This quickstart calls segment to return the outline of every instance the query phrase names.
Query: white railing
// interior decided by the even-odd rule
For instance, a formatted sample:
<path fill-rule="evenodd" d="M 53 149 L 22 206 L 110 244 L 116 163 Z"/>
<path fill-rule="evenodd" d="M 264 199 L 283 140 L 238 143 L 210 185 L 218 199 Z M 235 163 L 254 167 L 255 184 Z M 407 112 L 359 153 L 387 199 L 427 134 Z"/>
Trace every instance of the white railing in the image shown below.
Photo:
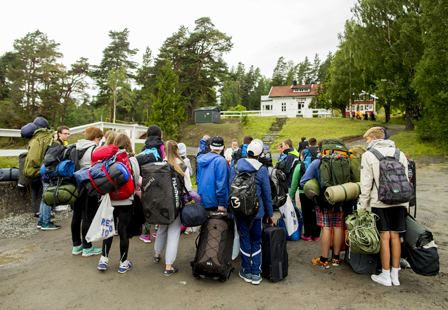
<path fill-rule="evenodd" d="M 97 122 L 93 123 L 84 125 L 70 128 L 70 134 L 74 134 L 84 132 L 87 127 L 93 126 L 98 127 L 102 130 L 105 128 L 110 128 L 114 130 L 125 130 L 130 137 L 133 149 L 135 152 L 135 143 L 144 143 L 146 139 L 137 139 L 142 133 L 146 133 L 147 127 L 136 124 L 108 123 L 110 122 Z M 20 130 L 16 129 L 0 129 L 0 137 L 21 137 Z M 26 151 L 25 149 L 12 149 L 10 150 L 0 150 L 0 156 L 18 156 L 22 153 Z"/>
<path fill-rule="evenodd" d="M 251 111 L 221 111 L 220 113 L 222 118 L 229 117 L 242 117 L 243 115 L 252 116 L 263 117 L 278 116 L 282 117 L 286 117 L 291 113 L 284 111 L 280 112 L 274 111 L 269 111 L 253 110 Z M 331 110 L 321 109 L 311 109 L 307 111 L 309 113 L 303 113 L 306 111 L 298 110 L 294 116 L 302 116 L 311 115 L 311 117 L 315 115 L 322 117 L 327 117 L 327 116 L 331 117 L 332 113 Z"/>

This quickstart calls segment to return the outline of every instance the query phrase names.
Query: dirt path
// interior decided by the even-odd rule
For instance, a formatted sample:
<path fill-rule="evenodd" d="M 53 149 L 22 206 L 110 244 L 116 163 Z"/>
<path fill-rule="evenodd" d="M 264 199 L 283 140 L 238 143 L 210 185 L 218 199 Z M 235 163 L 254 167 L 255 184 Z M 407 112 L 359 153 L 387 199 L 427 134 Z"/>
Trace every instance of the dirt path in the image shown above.
<path fill-rule="evenodd" d="M 398 134 L 405 129 L 405 126 L 403 125 L 388 125 L 386 128 L 387 133 L 391 135 L 391 137 Z M 366 141 L 362 136 L 361 137 L 353 139 L 351 139 L 347 142 L 345 143 L 347 147 L 351 147 L 357 145 L 365 145 Z"/>
<path fill-rule="evenodd" d="M 153 244 L 145 244 L 135 237 L 130 242 L 129 259 L 135 264 L 130 271 L 122 275 L 117 273 L 119 256 L 119 237 L 114 237 L 109 268 L 105 273 L 96 269 L 99 257 L 84 258 L 71 255 L 70 219 L 61 221 L 62 229 L 50 232 L 41 231 L 28 239 L 13 238 L 0 240 L 0 309 L 215 309 L 444 309 L 448 308 L 448 233 L 446 229 L 448 214 L 446 206 L 448 175 L 446 166 L 417 164 L 418 190 L 417 195 L 418 207 L 417 220 L 432 230 L 439 248 L 441 271 L 438 277 L 425 277 L 417 275 L 408 269 L 400 272 L 401 286 L 389 288 L 373 283 L 368 275 L 356 275 L 347 264 L 325 269 L 311 265 L 311 259 L 320 255 L 320 242 L 288 242 L 289 262 L 289 276 L 279 283 L 270 283 L 265 278 L 259 286 L 248 285 L 234 273 L 227 283 L 193 279 L 189 262 L 193 259 L 195 251 L 194 241 L 197 235 L 181 235 L 178 256 L 175 264 L 180 270 L 178 274 L 168 277 L 163 276 L 164 264 L 157 265 L 152 262 Z M 238 257 L 233 264 L 238 271 L 240 262 Z"/>

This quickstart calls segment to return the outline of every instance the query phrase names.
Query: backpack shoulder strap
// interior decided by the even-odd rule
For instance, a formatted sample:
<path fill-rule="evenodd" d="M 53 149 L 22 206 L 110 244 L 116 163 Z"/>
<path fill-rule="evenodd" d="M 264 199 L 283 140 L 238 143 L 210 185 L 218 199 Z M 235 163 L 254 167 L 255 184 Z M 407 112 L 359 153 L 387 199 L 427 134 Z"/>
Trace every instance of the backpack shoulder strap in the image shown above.
<path fill-rule="evenodd" d="M 394 156 L 395 158 L 395 160 L 399 162 L 400 158 L 400 151 L 397 147 L 395 150 Z"/>
<path fill-rule="evenodd" d="M 385 158 L 378 150 L 374 149 L 370 149 L 369 151 L 374 154 L 376 158 L 380 161 Z"/>

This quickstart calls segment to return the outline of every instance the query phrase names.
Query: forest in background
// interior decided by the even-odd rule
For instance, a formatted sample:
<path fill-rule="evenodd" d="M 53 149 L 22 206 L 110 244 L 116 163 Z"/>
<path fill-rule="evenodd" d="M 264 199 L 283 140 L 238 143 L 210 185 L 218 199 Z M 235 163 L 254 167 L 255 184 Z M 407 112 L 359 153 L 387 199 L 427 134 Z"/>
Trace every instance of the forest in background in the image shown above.
<path fill-rule="evenodd" d="M 260 96 L 267 95 L 272 86 L 292 85 L 294 78 L 300 84 L 308 84 L 312 81 L 319 85 L 318 95 L 312 103 L 314 108 L 331 108 L 342 112 L 363 90 L 379 97 L 378 106 L 384 109 L 388 123 L 392 110 L 401 110 L 406 119 L 406 129 L 411 130 L 416 126 L 419 138 L 446 146 L 448 141 L 448 105 L 446 101 L 448 94 L 448 23 L 448 0 L 358 0 L 352 9 L 353 17 L 346 22 L 344 32 L 339 34 L 339 48 L 334 54 L 330 53 L 322 60 L 318 54 L 300 61 L 279 58 L 271 77 L 262 76 L 258 68 L 241 63 L 230 69 L 222 57 L 233 48 L 231 35 L 220 32 L 208 17 L 197 19 L 193 30 L 183 26 L 164 41 L 157 54 L 147 48 L 140 62 L 132 58 L 137 52 L 129 41 L 129 29 L 109 32 L 110 42 L 103 51 L 103 56 L 100 64 L 91 64 L 81 54 L 79 60 L 67 67 L 62 64 L 62 55 L 59 51 L 59 44 L 37 29 L 14 41 L 14 49 L 0 56 L 0 128 L 19 128 L 39 115 L 47 118 L 54 127 L 64 124 L 70 127 L 101 120 L 160 124 L 167 136 L 175 138 L 179 128 L 186 120 L 194 117 L 194 110 L 199 107 L 219 105 L 222 110 L 240 109 L 260 110 Z"/>

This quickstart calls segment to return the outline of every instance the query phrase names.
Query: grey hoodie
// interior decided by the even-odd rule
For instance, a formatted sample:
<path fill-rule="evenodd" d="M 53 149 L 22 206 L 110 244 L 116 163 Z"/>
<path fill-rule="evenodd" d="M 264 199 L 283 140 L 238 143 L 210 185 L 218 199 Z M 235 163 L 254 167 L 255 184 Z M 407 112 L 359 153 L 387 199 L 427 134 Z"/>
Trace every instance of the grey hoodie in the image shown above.
<path fill-rule="evenodd" d="M 76 145 L 76 150 L 85 150 L 83 149 L 91 148 L 91 150 L 87 150 L 84 155 L 79 161 L 80 167 L 81 169 L 85 168 L 90 167 L 91 163 L 91 156 L 93 152 L 94 148 L 94 146 L 98 146 L 97 145 L 94 141 L 81 139 L 83 140 L 78 140 L 77 144 Z"/>

